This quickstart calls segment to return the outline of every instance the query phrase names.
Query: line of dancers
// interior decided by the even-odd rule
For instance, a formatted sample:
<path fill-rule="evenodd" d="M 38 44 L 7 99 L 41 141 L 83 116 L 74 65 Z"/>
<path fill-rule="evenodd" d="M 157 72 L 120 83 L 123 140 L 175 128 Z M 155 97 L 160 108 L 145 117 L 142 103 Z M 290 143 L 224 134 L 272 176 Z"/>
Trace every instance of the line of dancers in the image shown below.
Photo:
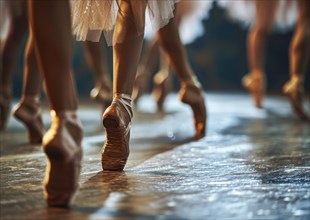
<path fill-rule="evenodd" d="M 310 2 L 306 0 L 275 0 L 271 1 L 261 0 L 250 1 L 242 0 L 237 1 L 221 0 L 218 2 L 223 5 L 228 11 L 231 17 L 242 22 L 251 24 L 247 39 L 247 49 L 249 72 L 242 80 L 243 86 L 249 91 L 253 98 L 255 104 L 258 108 L 262 108 L 263 99 L 265 95 L 266 84 L 265 61 L 266 55 L 265 50 L 267 42 L 268 36 L 272 31 L 274 27 L 278 30 L 284 29 L 296 23 L 294 34 L 291 41 L 289 51 L 290 79 L 283 87 L 283 92 L 289 97 L 292 108 L 296 114 L 301 120 L 308 121 L 310 118 L 303 106 L 304 90 L 304 84 L 305 74 L 310 62 Z"/>
<path fill-rule="evenodd" d="M 102 116 L 102 123 L 106 130 L 106 139 L 101 154 L 102 170 L 123 171 L 128 158 L 131 120 L 133 116 L 132 98 L 144 36 L 145 20 L 150 21 L 154 34 L 154 42 L 160 46 L 161 54 L 169 62 L 163 63 L 164 74 L 155 77 L 155 81 L 159 86 L 167 79 L 170 65 L 181 83 L 179 95 L 180 100 L 192 108 L 196 140 L 205 136 L 207 113 L 203 90 L 189 62 L 179 33 L 180 17 L 174 15 L 175 9 L 182 6 L 175 0 L 75 0 L 69 3 L 69 0 L 57 1 L 20 0 L 15 1 L 4 1 L 11 21 L 8 38 L 1 48 L 3 63 L 1 74 L 0 106 L 1 110 L 1 128 L 4 128 L 10 111 L 11 97 L 11 79 L 13 63 L 17 48 L 26 32 L 29 18 L 30 30 L 25 56 L 24 79 L 22 99 L 13 111 L 14 116 L 24 123 L 28 129 L 30 143 L 41 143 L 47 158 L 46 174 L 44 180 L 44 191 L 47 204 L 51 206 L 68 206 L 77 190 L 81 166 L 83 129 L 77 115 L 78 105 L 74 79 L 72 73 L 71 61 L 72 53 L 72 29 L 78 40 L 89 41 L 99 41 L 103 35 L 108 44 L 113 46 L 113 83 L 111 87 L 107 74 L 101 44 L 94 42 L 85 43 L 85 52 L 87 61 L 94 74 L 95 87 L 91 92 L 91 97 L 107 107 Z M 284 88 L 285 93 L 289 96 L 296 112 L 303 120 L 308 117 L 302 106 L 304 72 L 309 58 L 310 3 L 306 0 L 296 0 L 298 15 L 296 29 L 291 48 L 291 80 Z M 250 74 L 244 78 L 244 85 L 252 94 L 258 107 L 260 107 L 264 92 L 263 49 L 266 35 L 270 30 L 274 20 L 268 20 L 266 13 L 274 14 L 278 4 L 270 7 L 270 0 L 257 0 L 252 2 L 256 7 L 256 19 L 249 33 L 249 58 Z M 52 120 L 51 127 L 45 133 L 40 111 L 40 94 L 42 81 L 40 73 L 43 79 L 45 91 L 49 101 Z M 157 87 L 158 107 L 161 108 L 166 94 L 165 87 Z M 189 4 L 185 7 L 190 7 L 189 1 L 181 0 Z M 192 1 L 193 5 L 200 1 Z M 200 20 L 206 17 L 201 15 Z M 134 93 L 135 98 L 140 96 Z"/>

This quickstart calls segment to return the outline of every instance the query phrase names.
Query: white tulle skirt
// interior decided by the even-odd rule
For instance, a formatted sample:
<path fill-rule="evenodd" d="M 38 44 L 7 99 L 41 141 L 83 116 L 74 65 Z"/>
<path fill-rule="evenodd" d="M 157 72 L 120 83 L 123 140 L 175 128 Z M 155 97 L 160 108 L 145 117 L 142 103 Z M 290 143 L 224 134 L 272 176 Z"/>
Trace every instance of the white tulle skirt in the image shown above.
<path fill-rule="evenodd" d="M 273 1 L 279 1 L 276 11 L 275 20 L 274 24 L 277 30 L 285 30 L 291 27 L 295 24 L 297 17 L 297 0 L 218 0 L 219 5 L 226 9 L 229 17 L 233 20 L 240 22 L 246 26 L 253 24 L 256 18 L 256 6 L 255 1 L 265 1 L 268 8 L 268 2 Z"/>
<path fill-rule="evenodd" d="M 179 27 L 180 37 L 183 44 L 189 44 L 193 42 L 197 38 L 203 35 L 205 30 L 204 31 L 203 20 L 207 18 L 210 10 L 212 6 L 213 2 L 212 0 L 180 0 L 176 8 L 176 12 L 175 14 L 176 18 L 179 22 Z M 145 34 L 145 39 L 152 39 L 155 35 L 155 30 L 147 27 Z"/>
<path fill-rule="evenodd" d="M 204 31 L 203 20 L 207 18 L 208 16 L 213 3 L 213 1 L 207 0 L 196 0 L 192 1 L 184 0 L 178 4 L 177 14 L 176 16 L 180 17 L 180 22 L 179 26 L 181 41 L 182 39 L 183 44 L 187 44 L 191 43 L 197 38 L 203 35 L 205 30 Z"/>
<path fill-rule="evenodd" d="M 91 41 L 99 41 L 101 34 L 103 33 L 109 46 L 120 42 L 113 42 L 112 40 L 114 27 L 116 20 L 116 18 L 119 8 L 116 0 L 73 0 L 72 5 L 72 22 L 73 32 L 76 36 L 77 40 L 82 41 L 88 40 Z M 139 34 L 143 34 L 144 30 L 144 21 L 141 20 L 141 14 L 140 12 L 141 4 L 146 4 L 146 24 L 151 26 L 154 31 L 156 31 L 165 26 L 174 15 L 175 3 L 179 0 L 131 0 L 131 6 L 133 11 L 135 23 Z"/>

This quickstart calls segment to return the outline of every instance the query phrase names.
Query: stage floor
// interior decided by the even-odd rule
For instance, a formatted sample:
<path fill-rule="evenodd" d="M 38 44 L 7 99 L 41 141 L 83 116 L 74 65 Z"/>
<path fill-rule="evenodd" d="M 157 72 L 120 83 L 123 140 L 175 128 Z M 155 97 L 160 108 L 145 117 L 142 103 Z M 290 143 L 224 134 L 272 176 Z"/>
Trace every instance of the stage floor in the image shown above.
<path fill-rule="evenodd" d="M 48 208 L 43 198 L 42 181 L 44 174 L 46 159 L 39 145 L 27 145 L 27 135 L 23 126 L 11 117 L 6 131 L 1 133 L 0 179 L 1 183 L 0 210 L 0 219 L 239 219 L 310 219 L 310 125 L 299 121 L 294 115 L 286 98 L 279 96 L 271 96 L 266 99 L 264 109 L 255 109 L 248 94 L 212 94 L 206 95 L 208 110 L 208 133 L 206 137 L 197 141 L 191 139 L 194 131 L 190 108 L 178 101 L 176 94 L 170 95 L 166 101 L 165 113 L 156 113 L 156 106 L 151 96 L 143 96 L 136 107 L 131 132 L 131 154 L 124 172 L 101 172 L 100 151 L 105 139 L 104 131 L 101 125 L 100 109 L 96 104 L 86 101 L 81 101 L 79 113 L 85 132 L 83 143 L 84 154 L 80 182 L 80 189 L 70 209 Z M 49 114 L 45 107 L 43 114 L 46 127 L 50 124 Z"/>

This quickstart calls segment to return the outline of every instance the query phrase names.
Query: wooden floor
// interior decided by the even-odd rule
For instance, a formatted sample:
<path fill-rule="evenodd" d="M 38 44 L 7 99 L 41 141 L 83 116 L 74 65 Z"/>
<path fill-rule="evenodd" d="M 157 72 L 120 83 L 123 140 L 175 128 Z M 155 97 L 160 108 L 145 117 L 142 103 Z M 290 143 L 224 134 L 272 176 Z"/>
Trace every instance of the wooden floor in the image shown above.
<path fill-rule="evenodd" d="M 0 219 L 211 219 L 310 219 L 310 199 L 310 126 L 299 121 L 293 114 L 285 97 L 268 97 L 264 109 L 256 109 L 247 94 L 207 94 L 206 99 L 209 114 L 208 123 L 208 136 L 198 141 L 190 139 L 194 133 L 191 110 L 177 100 L 175 93 L 169 96 L 165 106 L 166 113 L 158 114 L 153 99 L 144 95 L 136 107 L 131 132 L 131 154 L 124 172 L 101 172 L 100 151 L 105 139 L 105 135 L 100 120 L 100 111 L 97 105 L 90 102 L 82 102 L 79 111 L 85 133 L 83 144 L 84 157 L 79 191 L 70 209 L 47 208 L 43 198 L 42 183 L 46 160 L 39 145 L 28 145 L 25 128 L 11 117 L 7 130 L 1 133 L 0 182 L 1 186 L 0 197 Z M 44 123 L 48 128 L 50 121 L 48 111 L 44 109 Z"/>

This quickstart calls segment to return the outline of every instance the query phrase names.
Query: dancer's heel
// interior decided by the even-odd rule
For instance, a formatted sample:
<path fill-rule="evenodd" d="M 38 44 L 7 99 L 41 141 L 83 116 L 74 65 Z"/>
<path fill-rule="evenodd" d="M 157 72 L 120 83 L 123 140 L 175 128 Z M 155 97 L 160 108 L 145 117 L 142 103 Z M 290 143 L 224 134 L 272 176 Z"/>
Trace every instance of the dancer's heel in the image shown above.
<path fill-rule="evenodd" d="M 67 111 L 59 112 L 51 111 L 52 121 L 51 127 L 44 136 L 42 145 L 45 153 L 47 155 L 48 161 L 46 169 L 46 174 L 44 180 L 44 193 L 48 206 L 68 206 L 73 198 L 78 188 L 78 184 L 81 167 L 82 153 L 81 143 L 83 134 L 80 123 L 74 111 Z"/>
<path fill-rule="evenodd" d="M 36 144 L 37 143 L 41 143 L 44 132 L 44 127 L 41 115 L 41 111 L 39 101 L 39 97 L 24 97 L 19 103 L 15 108 L 14 106 L 13 113 L 14 117 L 20 121 L 27 127 L 29 139 L 30 143 Z"/>
<path fill-rule="evenodd" d="M 106 170 L 122 171 L 126 164 L 129 155 L 129 151 L 130 129 L 131 119 L 133 115 L 131 105 L 131 96 L 124 94 L 115 94 L 114 98 L 110 107 L 108 107 L 103 116 L 103 124 L 106 130 L 106 142 L 103 148 L 102 155 L 101 154 L 102 168 Z"/>

